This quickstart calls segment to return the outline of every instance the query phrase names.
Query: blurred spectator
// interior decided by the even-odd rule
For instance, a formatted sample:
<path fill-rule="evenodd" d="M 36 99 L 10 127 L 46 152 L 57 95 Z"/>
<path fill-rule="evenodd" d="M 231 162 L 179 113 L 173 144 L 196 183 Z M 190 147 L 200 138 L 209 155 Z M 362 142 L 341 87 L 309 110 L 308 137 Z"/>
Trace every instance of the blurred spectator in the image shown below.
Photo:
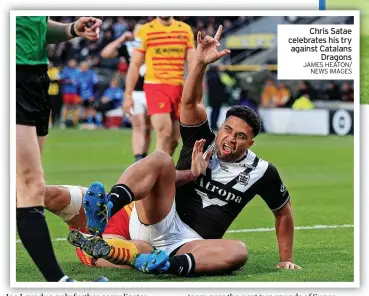
<path fill-rule="evenodd" d="M 292 106 L 292 109 L 297 110 L 310 110 L 315 108 L 315 107 L 314 103 L 310 100 L 310 97 L 306 94 L 301 95 L 303 96 L 298 97 L 295 101 Z"/>
<path fill-rule="evenodd" d="M 125 57 L 120 57 L 119 60 L 119 62 L 117 66 L 118 74 L 119 72 L 120 77 L 124 79 L 128 70 L 128 63 Z"/>
<path fill-rule="evenodd" d="M 276 96 L 274 97 L 275 99 L 275 103 L 274 101 L 275 107 L 287 107 L 288 104 L 291 98 L 291 92 L 288 88 L 286 84 L 282 83 L 279 83 L 277 89 Z"/>
<path fill-rule="evenodd" d="M 114 20 L 113 22 L 113 17 L 109 16 L 110 17 L 105 17 L 101 26 L 101 30 L 104 31 L 111 30 L 113 26 Z"/>
<path fill-rule="evenodd" d="M 225 30 L 227 30 L 231 28 L 232 26 L 232 21 L 228 19 L 226 19 L 223 24 Z"/>
<path fill-rule="evenodd" d="M 91 60 L 95 66 L 99 64 L 99 60 L 95 57 L 103 47 L 113 40 L 120 36 L 125 32 L 129 30 L 133 30 L 134 26 L 138 23 L 146 23 L 151 21 L 156 17 L 152 16 L 139 16 L 137 17 L 133 16 L 119 17 L 107 16 L 102 18 L 103 22 L 101 29 L 100 39 L 96 42 L 91 42 L 78 38 L 74 38 L 73 40 L 56 45 L 51 45 L 48 47 L 50 59 L 59 63 L 65 64 L 67 60 L 73 58 L 79 61 L 86 60 L 89 56 L 94 56 Z M 223 24 L 225 29 L 231 29 L 241 23 L 254 18 L 255 17 L 219 16 L 181 16 L 180 19 L 183 20 L 191 26 L 196 36 L 198 31 L 202 31 L 203 36 L 209 35 L 213 35 L 219 24 Z M 51 19 L 64 22 L 71 21 L 77 17 L 66 17 L 54 16 Z M 228 33 L 224 32 L 225 36 Z M 89 44 L 95 44 L 92 46 Z"/>
<path fill-rule="evenodd" d="M 95 116 L 95 110 L 93 109 L 93 105 L 95 100 L 95 96 L 98 79 L 97 75 L 94 70 L 89 69 L 89 65 L 86 61 L 80 62 L 80 73 L 78 79 L 79 95 L 80 95 L 83 112 L 82 119 L 84 124 L 86 122 L 88 127 L 92 127 L 93 123 L 93 120 Z"/>
<path fill-rule="evenodd" d="M 222 104 L 228 102 L 228 94 L 226 90 L 226 86 L 221 81 L 217 66 L 211 65 L 208 70 L 206 74 L 206 78 L 208 93 L 208 104 L 212 109 L 210 117 L 210 123 L 211 129 L 216 130 L 218 129 L 217 122 L 219 117 L 220 111 Z"/>
<path fill-rule="evenodd" d="M 243 89 L 240 94 L 240 98 L 239 103 L 241 106 L 247 106 L 251 108 L 256 112 L 258 112 L 258 106 L 255 100 L 252 99 L 248 91 Z"/>
<path fill-rule="evenodd" d="M 78 123 L 79 116 L 78 115 L 78 105 L 79 101 L 78 90 L 78 80 L 79 70 L 77 67 L 77 63 L 75 59 L 68 60 L 68 66 L 63 69 L 61 73 L 62 90 L 63 96 L 63 101 L 65 108 L 63 116 L 63 120 L 60 127 L 64 127 L 69 118 L 69 112 L 72 111 L 73 113 L 73 123 L 75 127 Z"/>
<path fill-rule="evenodd" d="M 95 105 L 95 107 L 96 111 L 101 112 L 103 115 L 103 122 L 105 122 L 105 120 L 106 112 L 118 108 L 122 105 L 123 99 L 123 90 L 118 86 L 119 84 L 118 80 L 115 78 L 113 78 L 110 83 L 110 87 L 105 90 L 101 99 L 100 102 Z M 99 120 L 96 124 L 100 127 L 101 123 Z"/>
<path fill-rule="evenodd" d="M 114 40 L 112 31 L 110 30 L 106 30 L 103 35 L 102 41 L 100 42 L 99 47 L 99 52 L 108 44 Z"/>
<path fill-rule="evenodd" d="M 308 81 L 301 81 L 297 89 L 297 96 L 295 97 L 299 98 L 305 95 L 311 100 L 315 100 L 317 95 L 317 93 L 316 91 L 311 85 Z"/>
<path fill-rule="evenodd" d="M 342 101 L 349 102 L 353 102 L 354 100 L 354 91 L 350 83 L 349 82 L 345 82 L 342 87 L 342 98 L 341 96 Z"/>
<path fill-rule="evenodd" d="M 114 35 L 114 39 L 116 39 L 120 36 L 126 31 L 128 30 L 128 25 L 123 16 L 119 16 L 121 17 L 118 17 L 118 22 L 113 25 Z"/>
<path fill-rule="evenodd" d="M 54 66 L 53 62 L 50 61 L 49 64 L 48 74 L 50 81 L 49 89 L 48 92 L 50 97 L 51 117 L 51 122 L 53 126 L 54 126 L 60 123 L 60 119 L 61 111 L 63 103 L 60 93 L 60 72 L 59 68 Z"/>
<path fill-rule="evenodd" d="M 238 86 L 238 82 L 234 73 L 228 70 L 226 70 L 219 73 L 222 84 L 226 87 L 226 89 L 228 96 L 228 102 L 230 105 L 234 105 L 239 103 L 239 97 L 241 90 Z"/>
<path fill-rule="evenodd" d="M 277 95 L 277 88 L 274 82 L 275 81 L 269 80 L 268 79 L 263 89 L 261 96 L 261 106 L 265 108 L 272 108 L 276 106 L 275 102 L 275 98 Z"/>
<path fill-rule="evenodd" d="M 333 101 L 340 100 L 341 98 L 340 90 L 338 85 L 335 82 L 331 81 L 328 84 L 327 88 L 328 89 L 324 90 L 323 95 L 324 100 Z"/>

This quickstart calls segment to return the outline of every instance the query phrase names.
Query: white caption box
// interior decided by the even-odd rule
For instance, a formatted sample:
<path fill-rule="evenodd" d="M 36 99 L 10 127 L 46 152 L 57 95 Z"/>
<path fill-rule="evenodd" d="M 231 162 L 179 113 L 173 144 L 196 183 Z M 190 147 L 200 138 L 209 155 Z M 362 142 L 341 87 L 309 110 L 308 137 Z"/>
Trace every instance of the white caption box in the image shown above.
<path fill-rule="evenodd" d="M 285 79 L 328 80 L 339 80 L 354 79 L 356 68 L 356 59 L 359 59 L 358 53 L 359 39 L 354 25 L 313 25 L 278 25 L 278 79 Z"/>

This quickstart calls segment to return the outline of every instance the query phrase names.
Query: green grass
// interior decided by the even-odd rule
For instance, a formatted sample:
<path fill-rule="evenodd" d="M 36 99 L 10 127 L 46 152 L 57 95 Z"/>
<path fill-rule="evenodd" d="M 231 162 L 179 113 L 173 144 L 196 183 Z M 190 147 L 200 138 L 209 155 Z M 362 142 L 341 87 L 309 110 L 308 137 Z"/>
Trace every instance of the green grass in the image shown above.
<path fill-rule="evenodd" d="M 354 273 L 353 228 L 339 228 L 335 229 L 295 230 L 294 260 L 304 268 L 300 271 L 287 271 L 274 268 L 278 261 L 276 238 L 274 232 L 249 232 L 226 234 L 226 237 L 243 241 L 248 245 L 250 258 L 246 268 L 231 275 L 182 279 L 171 276 L 152 276 L 129 270 L 99 269 L 82 266 L 75 255 L 74 249 L 64 241 L 54 241 L 53 245 L 58 259 L 64 271 L 79 280 L 88 280 L 103 274 L 113 281 L 222 281 L 249 282 L 280 281 L 293 282 L 297 281 L 312 282 L 352 282 Z M 353 224 L 353 137 L 305 137 L 260 135 L 257 139 L 254 149 L 261 157 L 271 161 L 277 166 L 291 194 L 296 226 L 331 225 Z M 101 131 L 53 130 L 50 134 L 43 157 L 45 171 L 48 184 L 79 184 L 86 185 L 96 180 L 102 181 L 108 187 L 114 184 L 123 170 L 132 162 L 130 131 Z M 242 212 L 232 225 L 230 229 L 241 229 L 273 227 L 274 223 L 273 215 L 260 198 L 256 197 Z M 17 281 L 43 281 L 42 277 L 21 244 L 17 243 Z M 52 238 L 66 237 L 68 230 L 64 223 L 51 214 L 47 214 L 47 218 Z"/>
<path fill-rule="evenodd" d="M 365 0 L 353 0 L 349 1 L 345 0 L 326 0 L 327 2 L 327 9 L 330 10 L 360 10 L 361 24 L 361 34 L 364 35 L 369 35 L 369 1 Z"/>

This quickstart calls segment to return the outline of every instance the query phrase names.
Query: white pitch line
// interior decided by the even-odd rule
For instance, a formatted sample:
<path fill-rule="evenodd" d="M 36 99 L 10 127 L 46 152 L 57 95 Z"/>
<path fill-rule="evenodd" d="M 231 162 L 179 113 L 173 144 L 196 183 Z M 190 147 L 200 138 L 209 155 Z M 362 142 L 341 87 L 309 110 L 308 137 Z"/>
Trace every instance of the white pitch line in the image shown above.
<path fill-rule="evenodd" d="M 304 226 L 297 226 L 296 225 L 295 230 L 305 230 L 324 229 L 331 229 L 348 228 L 352 228 L 355 226 L 352 224 L 344 224 L 342 225 L 324 225 Z M 275 231 L 275 228 L 256 228 L 252 229 L 245 229 L 233 230 L 229 230 L 225 233 L 238 233 L 259 232 L 268 232 Z M 66 238 L 56 238 L 51 240 L 54 242 L 59 241 L 66 241 Z M 20 243 L 22 241 L 18 240 L 17 239 L 16 243 Z"/>
<path fill-rule="evenodd" d="M 328 229 L 347 228 L 352 228 L 355 226 L 351 224 L 344 224 L 342 225 L 325 225 L 305 226 L 297 226 L 293 229 L 298 230 L 305 230 L 324 229 Z M 227 233 L 236 233 L 255 232 L 266 232 L 275 231 L 275 228 L 258 228 L 254 229 L 248 229 L 232 230 L 228 230 Z"/>

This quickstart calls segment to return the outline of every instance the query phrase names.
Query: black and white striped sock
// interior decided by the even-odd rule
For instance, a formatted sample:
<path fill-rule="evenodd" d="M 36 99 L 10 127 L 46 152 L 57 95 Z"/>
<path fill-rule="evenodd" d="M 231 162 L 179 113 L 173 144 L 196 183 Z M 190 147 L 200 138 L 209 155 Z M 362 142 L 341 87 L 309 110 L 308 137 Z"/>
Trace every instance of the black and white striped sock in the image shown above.
<path fill-rule="evenodd" d="M 195 269 L 195 260 L 194 256 L 190 253 L 186 254 L 180 255 L 174 256 L 169 259 L 170 265 L 168 272 L 170 274 L 182 276 L 188 276 L 193 274 Z"/>
<path fill-rule="evenodd" d="M 112 216 L 126 205 L 134 201 L 134 195 L 130 188 L 127 185 L 123 184 L 117 184 L 112 187 L 112 188 L 108 195 L 109 197 L 109 201 L 112 202 L 113 206 L 111 212 L 111 216 Z"/>

